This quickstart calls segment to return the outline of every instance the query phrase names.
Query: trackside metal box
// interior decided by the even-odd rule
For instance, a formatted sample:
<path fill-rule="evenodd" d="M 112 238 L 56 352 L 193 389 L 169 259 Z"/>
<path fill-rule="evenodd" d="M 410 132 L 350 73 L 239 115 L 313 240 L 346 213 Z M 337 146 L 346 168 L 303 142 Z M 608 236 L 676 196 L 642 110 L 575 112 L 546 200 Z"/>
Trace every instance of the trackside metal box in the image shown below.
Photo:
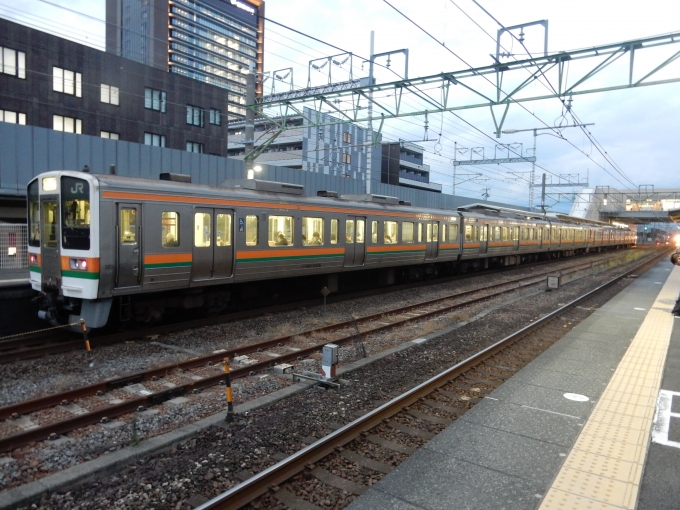
<path fill-rule="evenodd" d="M 322 354 L 322 365 L 327 366 L 338 365 L 338 351 L 339 347 L 335 344 L 327 344 L 323 347 Z"/>

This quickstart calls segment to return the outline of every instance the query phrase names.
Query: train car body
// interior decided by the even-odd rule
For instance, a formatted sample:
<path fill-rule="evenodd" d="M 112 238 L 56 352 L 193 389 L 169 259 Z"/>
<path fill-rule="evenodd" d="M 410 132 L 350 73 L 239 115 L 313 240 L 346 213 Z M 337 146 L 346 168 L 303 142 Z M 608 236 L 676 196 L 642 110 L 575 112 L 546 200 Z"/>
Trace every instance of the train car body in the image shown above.
<path fill-rule="evenodd" d="M 402 206 L 396 198 L 371 195 L 305 197 L 300 186 L 252 180 L 226 182 L 218 188 L 168 180 L 154 180 L 66 171 L 44 172 L 28 184 L 29 262 L 32 288 L 40 292 L 40 315 L 54 324 L 76 323 L 81 317 L 91 329 L 107 324 L 114 304 L 120 320 L 150 321 L 172 308 L 220 311 L 230 302 L 233 285 L 315 275 L 326 278 L 327 286 L 334 291 L 339 275 L 375 269 L 384 273 L 386 283 L 394 283 L 397 273 L 408 279 L 419 279 L 426 273 L 498 264 L 509 265 L 535 259 L 553 257 L 634 244 L 634 233 L 586 222 L 574 223 L 566 219 L 539 217 L 528 213 L 478 206 L 449 211 Z"/>

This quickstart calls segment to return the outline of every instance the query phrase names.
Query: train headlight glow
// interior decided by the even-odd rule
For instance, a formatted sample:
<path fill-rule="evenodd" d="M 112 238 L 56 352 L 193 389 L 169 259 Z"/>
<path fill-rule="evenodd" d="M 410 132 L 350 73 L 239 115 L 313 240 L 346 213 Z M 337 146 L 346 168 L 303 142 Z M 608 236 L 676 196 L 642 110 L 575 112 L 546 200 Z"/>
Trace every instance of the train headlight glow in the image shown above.
<path fill-rule="evenodd" d="M 88 264 L 87 259 L 77 259 L 71 258 L 70 261 L 70 269 L 73 270 L 86 271 L 88 267 Z"/>
<path fill-rule="evenodd" d="M 57 178 L 55 177 L 46 177 L 42 179 L 42 190 L 45 191 L 56 191 L 57 187 Z"/>
<path fill-rule="evenodd" d="M 32 266 L 33 265 L 37 264 L 37 256 L 34 254 L 30 254 L 29 257 L 29 262 Z"/>

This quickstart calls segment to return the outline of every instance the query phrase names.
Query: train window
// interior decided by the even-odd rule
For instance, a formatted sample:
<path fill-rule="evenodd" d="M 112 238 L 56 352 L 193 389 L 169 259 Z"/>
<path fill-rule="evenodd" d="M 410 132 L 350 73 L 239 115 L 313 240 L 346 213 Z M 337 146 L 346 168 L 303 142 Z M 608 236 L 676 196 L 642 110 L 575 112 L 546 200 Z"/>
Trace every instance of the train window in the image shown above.
<path fill-rule="evenodd" d="M 378 241 L 378 221 L 372 221 L 371 224 L 371 239 L 372 243 L 377 243 Z"/>
<path fill-rule="evenodd" d="M 501 240 L 504 241 L 508 241 L 509 239 L 508 227 L 502 227 L 501 230 Z"/>
<path fill-rule="evenodd" d="M 39 180 L 36 179 L 28 185 L 28 211 L 29 233 L 29 238 L 28 242 L 29 246 L 40 247 L 40 218 L 39 185 Z"/>
<path fill-rule="evenodd" d="M 384 221 L 384 244 L 395 244 L 399 242 L 398 229 L 398 223 L 394 221 Z"/>
<path fill-rule="evenodd" d="M 136 243 L 137 225 L 136 209 L 122 208 L 120 210 L 119 232 L 120 236 L 120 243 L 128 244 L 132 244 Z"/>
<path fill-rule="evenodd" d="M 359 244 L 363 244 L 365 239 L 365 220 L 361 219 L 357 219 L 356 222 L 356 242 Z"/>
<path fill-rule="evenodd" d="M 442 242 L 446 242 L 447 234 L 447 226 L 445 223 L 442 227 L 441 234 L 441 240 Z"/>
<path fill-rule="evenodd" d="M 426 242 L 432 242 L 433 238 L 433 224 L 431 223 L 427 223 L 426 226 Z"/>
<path fill-rule="evenodd" d="M 351 244 L 354 243 L 354 220 L 348 220 L 350 219 L 346 220 L 345 240 L 347 244 Z"/>
<path fill-rule="evenodd" d="M 56 248 L 58 240 L 57 235 L 57 202 L 43 202 L 43 236 L 44 247 Z"/>
<path fill-rule="evenodd" d="M 256 246 L 258 243 L 258 230 L 259 220 L 256 215 L 246 215 L 246 246 Z"/>
<path fill-rule="evenodd" d="M 439 223 L 433 223 L 432 226 L 432 242 L 438 242 L 439 234 Z"/>
<path fill-rule="evenodd" d="M 453 243 L 453 242 L 457 242 L 458 234 L 458 225 L 456 224 L 451 224 L 447 227 L 449 227 L 449 241 Z"/>
<path fill-rule="evenodd" d="M 70 177 L 61 177 L 61 184 L 62 208 L 62 239 L 63 247 L 68 249 L 85 250 L 89 250 L 90 246 L 90 207 L 89 184 L 86 180 Z"/>
<path fill-rule="evenodd" d="M 499 226 L 493 226 L 495 227 L 491 227 L 490 237 L 489 241 L 490 240 L 496 241 L 501 240 L 501 227 Z"/>
<path fill-rule="evenodd" d="M 402 239 L 404 243 L 414 243 L 414 222 L 402 222 Z"/>
<path fill-rule="evenodd" d="M 473 239 L 473 226 L 471 225 L 466 225 L 465 228 L 465 242 L 471 242 Z"/>
<path fill-rule="evenodd" d="M 268 242 L 269 246 L 293 246 L 294 242 L 294 218 L 290 216 L 268 216 Z"/>
<path fill-rule="evenodd" d="M 195 213 L 194 238 L 194 247 L 211 247 L 211 213 Z"/>
<path fill-rule="evenodd" d="M 324 245 L 324 222 L 322 218 L 303 217 L 302 222 L 302 243 L 304 246 L 313 245 Z"/>
<path fill-rule="evenodd" d="M 331 219 L 330 240 L 330 244 L 337 244 L 338 242 L 338 220 L 336 219 Z"/>
<path fill-rule="evenodd" d="M 422 242 L 422 230 L 423 225 L 420 223 L 418 223 L 418 241 L 419 243 Z"/>
<path fill-rule="evenodd" d="M 232 218 L 231 214 L 219 213 L 216 216 L 216 246 L 231 246 L 232 242 Z"/>
<path fill-rule="evenodd" d="M 541 240 L 542 238 L 542 229 L 540 228 L 536 229 L 535 228 L 536 236 L 536 240 Z"/>
<path fill-rule="evenodd" d="M 175 212 L 162 212 L 161 219 L 162 230 L 161 234 L 162 246 L 166 248 L 176 247 L 179 246 L 179 214 Z"/>
<path fill-rule="evenodd" d="M 488 226 L 486 225 L 482 225 L 479 229 L 479 240 L 485 242 L 488 240 Z"/>

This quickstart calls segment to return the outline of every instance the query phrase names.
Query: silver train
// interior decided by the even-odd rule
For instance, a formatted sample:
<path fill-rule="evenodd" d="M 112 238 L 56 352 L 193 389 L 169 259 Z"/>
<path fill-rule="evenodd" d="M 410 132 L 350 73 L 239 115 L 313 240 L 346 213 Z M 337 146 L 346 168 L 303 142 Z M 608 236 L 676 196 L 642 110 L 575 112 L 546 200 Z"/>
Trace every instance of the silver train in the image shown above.
<path fill-rule="evenodd" d="M 89 328 L 103 327 L 113 315 L 116 320 L 145 322 L 160 318 L 167 310 L 202 308 L 212 313 L 226 308 L 236 289 L 245 289 L 259 281 L 268 281 L 316 275 L 330 291 L 337 290 L 339 278 L 371 269 L 385 285 L 401 279 L 419 279 L 431 273 L 519 263 L 634 245 L 635 232 L 564 216 L 544 217 L 518 211 L 477 205 L 453 211 L 434 210 L 412 207 L 389 196 L 361 195 L 337 197 L 334 192 L 319 192 L 317 197 L 302 196 L 302 186 L 254 180 L 228 181 L 218 188 L 183 182 L 184 176 L 161 174 L 161 181 L 69 171 L 54 171 L 41 174 L 28 184 L 29 263 L 32 288 L 39 292 L 40 316 L 54 324 L 67 324 L 83 318 Z"/>

